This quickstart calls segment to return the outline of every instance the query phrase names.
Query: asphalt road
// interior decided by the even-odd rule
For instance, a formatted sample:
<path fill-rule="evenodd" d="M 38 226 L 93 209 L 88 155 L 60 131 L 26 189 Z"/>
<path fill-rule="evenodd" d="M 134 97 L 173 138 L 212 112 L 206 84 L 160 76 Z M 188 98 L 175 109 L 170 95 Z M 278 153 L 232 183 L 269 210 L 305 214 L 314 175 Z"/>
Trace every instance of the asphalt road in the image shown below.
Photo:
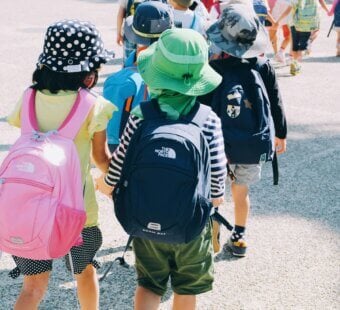
<path fill-rule="evenodd" d="M 314 45 L 312 56 L 304 60 L 302 74 L 295 77 L 290 76 L 288 67 L 281 67 L 277 69 L 289 125 L 288 150 L 279 160 L 281 178 L 278 186 L 273 186 L 270 164 L 264 168 L 262 181 L 251 189 L 252 210 L 248 230 L 249 251 L 246 258 L 236 259 L 227 252 L 222 252 L 215 257 L 215 282 L 213 291 L 199 296 L 198 308 L 203 310 L 242 309 L 340 309 L 339 296 L 339 245 L 340 173 L 340 59 L 335 57 L 335 32 L 326 38 L 331 19 L 322 14 L 321 32 Z M 92 21 L 99 28 L 108 49 L 114 49 L 119 59 L 122 50 L 115 45 L 115 18 L 117 11 L 117 1 L 93 0 L 53 0 L 18 1 L 2 0 L 0 14 L 0 82 L 0 161 L 18 135 L 18 131 L 5 124 L 5 117 L 11 110 L 24 88 L 29 85 L 36 60 L 42 48 L 44 32 L 48 24 L 60 19 L 73 18 Z M 132 299 L 136 283 L 133 267 L 126 269 L 114 264 L 106 280 L 101 285 L 100 309 L 133 309 Z M 114 217 L 111 202 L 103 196 L 97 195 L 100 202 L 100 221 L 104 236 L 104 244 L 97 257 L 104 265 L 99 274 L 121 253 L 127 238 Z M 72 288 L 72 276 L 67 273 L 62 260 L 56 260 L 47 296 L 39 309 L 77 309 Z M 0 259 L 0 309 L 11 309 L 21 285 L 21 278 L 12 281 L 6 274 L 15 266 L 7 254 Z M 103 81 L 109 73 L 118 70 L 116 63 L 110 63 L 102 71 L 97 89 L 100 93 Z M 232 219 L 232 206 L 229 199 L 221 213 Z M 171 289 L 164 298 L 161 309 L 169 309 L 171 304 Z M 133 264 L 133 254 L 128 251 L 127 262 Z M 222 242 L 228 239 L 227 231 L 222 229 Z"/>

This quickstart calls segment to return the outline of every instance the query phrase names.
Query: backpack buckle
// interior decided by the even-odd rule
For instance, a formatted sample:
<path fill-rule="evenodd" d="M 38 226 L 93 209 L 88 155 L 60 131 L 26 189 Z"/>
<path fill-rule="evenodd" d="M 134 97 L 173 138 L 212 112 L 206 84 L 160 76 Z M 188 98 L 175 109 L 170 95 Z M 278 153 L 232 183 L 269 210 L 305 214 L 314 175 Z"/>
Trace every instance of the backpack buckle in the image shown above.
<path fill-rule="evenodd" d="M 42 142 L 43 141 L 50 136 L 57 133 L 59 131 L 55 130 L 51 130 L 53 131 L 49 131 L 45 133 L 41 133 L 37 131 L 33 131 L 33 134 L 31 139 L 38 142 Z"/>
<path fill-rule="evenodd" d="M 227 173 L 228 177 L 232 180 L 230 181 L 234 181 L 236 180 L 236 176 L 235 175 L 231 169 L 228 163 L 227 164 Z"/>

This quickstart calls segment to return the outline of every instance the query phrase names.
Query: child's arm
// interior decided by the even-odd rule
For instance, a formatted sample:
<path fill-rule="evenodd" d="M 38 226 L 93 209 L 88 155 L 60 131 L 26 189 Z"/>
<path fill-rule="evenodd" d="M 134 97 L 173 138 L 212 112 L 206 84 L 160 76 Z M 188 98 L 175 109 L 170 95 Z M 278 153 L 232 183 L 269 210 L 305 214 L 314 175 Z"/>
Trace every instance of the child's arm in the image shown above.
<path fill-rule="evenodd" d="M 259 70 L 269 97 L 271 112 L 273 119 L 275 130 L 275 148 L 278 154 L 285 153 L 286 149 L 287 123 L 283 103 L 282 98 L 277 79 L 274 67 L 268 62 L 261 66 Z"/>
<path fill-rule="evenodd" d="M 276 20 L 275 20 L 272 15 L 268 10 L 267 15 L 267 19 L 272 25 L 276 24 Z"/>
<path fill-rule="evenodd" d="M 325 11 L 328 15 L 330 11 L 329 10 L 324 0 L 319 0 L 319 2 L 321 6 Z"/>
<path fill-rule="evenodd" d="M 291 13 L 293 7 L 291 6 L 289 6 L 280 16 L 277 20 L 276 23 L 272 24 L 277 27 L 278 27 L 281 21 Z"/>
<path fill-rule="evenodd" d="M 332 16 L 334 14 L 335 8 L 339 1 L 340 0 L 333 0 L 332 6 L 328 13 L 329 16 Z"/>
<path fill-rule="evenodd" d="M 135 131 L 142 120 L 136 116 L 130 115 L 127 123 L 121 138 L 120 144 L 112 155 L 111 161 L 110 161 L 108 170 L 100 178 L 96 180 L 96 188 L 104 194 L 109 195 L 111 194 L 115 186 L 120 179 L 121 171 L 125 157 L 126 152 L 132 136 Z"/>
<path fill-rule="evenodd" d="M 221 122 L 215 113 L 211 112 L 211 113 L 207 121 L 208 126 L 203 128 L 204 133 L 211 137 L 209 141 L 209 145 L 211 165 L 211 195 L 214 206 L 218 206 L 220 204 L 224 201 L 225 182 L 226 176 L 226 164 L 227 162 L 224 150 L 224 145 L 223 134 L 221 128 Z"/>
<path fill-rule="evenodd" d="M 116 39 L 117 44 L 122 45 L 123 43 L 122 29 L 123 23 L 125 17 L 126 11 L 124 7 L 122 6 L 120 6 L 117 15 L 117 41 Z"/>
<path fill-rule="evenodd" d="M 109 151 L 107 147 L 106 138 L 106 130 L 104 130 L 99 132 L 95 132 L 93 137 L 92 144 L 92 157 L 93 161 L 97 168 L 99 168 L 104 174 L 107 170 L 109 165 L 110 159 Z"/>

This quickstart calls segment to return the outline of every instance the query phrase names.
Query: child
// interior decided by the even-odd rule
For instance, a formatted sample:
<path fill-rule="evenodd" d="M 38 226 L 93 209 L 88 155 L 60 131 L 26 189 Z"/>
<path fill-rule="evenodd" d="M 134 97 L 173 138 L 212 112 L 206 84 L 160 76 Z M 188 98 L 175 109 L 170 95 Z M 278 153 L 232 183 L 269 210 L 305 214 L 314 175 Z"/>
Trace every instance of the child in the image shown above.
<path fill-rule="evenodd" d="M 330 11 L 328 15 L 330 16 L 334 15 L 334 26 L 337 33 L 336 50 L 336 56 L 339 57 L 340 57 L 340 1 L 338 0 L 333 0 L 333 3 Z"/>
<path fill-rule="evenodd" d="M 288 17 L 284 18 L 286 19 L 281 20 L 280 25 L 276 24 L 269 28 L 269 34 L 273 49 L 275 57 L 274 59 L 278 62 L 284 64 L 286 63 L 285 51 L 290 42 L 290 29 L 288 23 Z M 290 0 L 276 0 L 272 8 L 271 12 L 274 19 L 278 19 L 281 15 L 287 8 L 290 4 Z M 283 41 L 278 49 L 278 31 L 281 27 L 283 36 Z"/>
<path fill-rule="evenodd" d="M 268 4 L 267 0 L 253 0 L 253 7 L 261 23 L 262 23 L 265 27 L 266 23 L 272 24 L 275 23 L 275 20 L 274 20 L 270 10 L 269 4 Z"/>
<path fill-rule="evenodd" d="M 116 41 L 118 45 L 122 46 L 123 44 L 123 58 L 124 60 L 128 58 L 130 54 L 130 53 L 134 51 L 136 47 L 133 43 L 129 42 L 125 36 L 123 30 L 123 26 L 125 19 L 131 15 L 133 15 L 138 5 L 141 1 L 135 0 L 120 0 L 119 3 L 119 8 L 117 14 L 117 37 Z"/>
<path fill-rule="evenodd" d="M 114 114 L 107 127 L 108 145 L 111 152 L 115 150 L 119 143 L 121 133 L 124 128 L 129 115 L 130 111 L 141 102 L 148 99 L 148 92 L 146 86 L 139 73 L 136 66 L 136 58 L 141 51 L 154 42 L 158 40 L 158 38 L 164 30 L 174 27 L 174 21 L 172 9 L 167 5 L 158 1 L 147 1 L 139 5 L 134 15 L 127 18 L 125 25 L 124 32 L 129 41 L 137 45 L 137 50 L 131 53 L 130 56 L 126 61 L 123 69 L 109 76 L 104 83 L 103 96 L 118 106 L 119 111 Z"/>
<path fill-rule="evenodd" d="M 260 62 L 258 56 L 264 53 L 267 46 L 267 35 L 252 9 L 245 4 L 238 4 L 223 5 L 223 11 L 219 20 L 207 30 L 208 39 L 223 51 L 221 59 L 212 60 L 210 64 L 217 72 L 224 76 L 223 85 L 229 71 L 236 75 L 245 70 L 255 69 L 259 72 L 268 94 L 273 119 L 275 127 L 275 144 L 278 155 L 286 151 L 286 121 L 281 98 L 274 70 L 269 61 L 262 57 Z M 237 157 L 229 166 L 235 177 L 231 184 L 231 191 L 235 209 L 235 223 L 234 230 L 227 244 L 234 256 L 241 257 L 246 255 L 247 244 L 245 240 L 245 231 L 250 207 L 249 192 L 249 185 L 259 180 L 261 171 L 261 164 L 239 164 Z M 220 96 L 220 87 L 205 96 L 199 98 L 200 102 L 213 106 L 214 111 L 221 111 L 219 104 L 226 104 L 222 108 L 232 118 L 236 119 L 248 109 L 253 109 L 251 99 L 245 99 L 245 110 L 235 105 L 239 109 L 233 111 L 233 101 L 242 98 L 243 90 L 237 91 L 241 87 L 237 85 L 233 94 L 231 89 L 223 102 L 217 100 L 215 95 Z M 241 135 L 239 143 L 235 142 L 234 146 L 242 147 L 242 155 L 247 152 L 242 144 Z M 250 85 L 240 85 L 245 89 Z M 231 158 L 227 151 L 227 159 Z M 228 142 L 225 135 L 226 147 Z M 256 148 L 253 144 L 252 150 Z"/>
<path fill-rule="evenodd" d="M 77 96 L 79 89 L 90 89 L 95 86 L 98 76 L 98 71 L 101 65 L 106 62 L 108 57 L 99 33 L 92 23 L 75 20 L 63 20 L 49 26 L 46 33 L 43 51 L 38 60 L 36 69 L 33 74 L 33 85 L 30 87 L 36 90 L 35 105 L 39 130 L 45 132 L 59 128 L 71 110 Z M 98 265 L 94 258 L 102 242 L 102 235 L 98 225 L 98 207 L 95 197 L 93 182 L 90 173 L 90 158 L 91 154 L 97 167 L 102 171 L 106 171 L 109 163 L 109 156 L 106 150 L 106 125 L 116 107 L 101 97 L 97 97 L 95 106 L 90 112 L 74 140 L 80 159 L 82 175 L 82 181 L 84 185 L 84 197 L 87 220 L 82 233 L 83 245 L 72 247 L 71 252 L 75 276 L 77 283 L 78 297 L 82 309 L 99 309 L 99 290 L 96 272 Z M 11 276 L 15 277 L 22 273 L 24 277 L 22 290 L 15 304 L 15 309 L 34 309 L 38 307 L 48 287 L 49 276 L 52 269 L 52 260 L 34 260 L 13 256 L 17 267 Z M 20 116 L 22 103 L 21 99 L 15 109 L 8 118 L 8 122 L 17 127 L 21 126 Z"/>
<path fill-rule="evenodd" d="M 301 72 L 301 68 L 302 52 L 308 50 L 306 49 L 311 47 L 307 45 L 311 43 L 310 40 L 316 39 L 315 38 L 320 26 L 320 20 L 319 15 L 318 2 L 327 13 L 329 13 L 328 9 L 324 0 L 291 0 L 291 4 L 281 15 L 277 20 L 275 25 L 276 27 L 280 24 L 282 20 L 292 12 L 292 22 L 291 26 L 292 46 L 292 54 L 293 60 L 290 66 L 290 73 L 295 76 Z"/>
<path fill-rule="evenodd" d="M 142 52 L 137 59 L 138 69 L 149 88 L 152 98 L 156 98 L 160 109 L 166 114 L 167 118 L 175 120 L 182 116 L 187 115 L 196 104 L 196 96 L 204 94 L 214 89 L 220 83 L 221 77 L 208 66 L 208 47 L 203 37 L 195 31 L 188 29 L 178 29 L 174 28 L 163 32 L 158 41 Z M 135 293 L 135 309 L 154 309 L 158 308 L 162 296 L 166 291 L 169 277 L 174 291 L 174 309 L 195 309 L 196 295 L 211 290 L 213 281 L 212 260 L 211 228 L 209 223 L 198 237 L 188 243 L 172 244 L 151 241 L 146 239 L 134 238 L 133 247 L 136 259 L 136 266 L 138 278 L 138 286 Z M 209 146 L 211 168 L 211 195 L 214 206 L 223 203 L 223 196 L 225 177 L 225 167 L 226 161 L 223 149 L 223 140 L 219 120 L 215 113 L 210 111 L 202 129 Z M 114 187 L 120 179 L 120 175 L 126 152 L 132 137 L 137 128 L 143 124 L 143 116 L 139 106 L 132 111 L 120 143 L 113 155 L 107 175 L 97 180 L 99 189 L 106 194 L 110 195 Z"/>
<path fill-rule="evenodd" d="M 195 11 L 189 9 L 192 4 L 193 4 L 193 0 L 169 0 L 169 4 L 173 7 L 175 26 L 179 28 L 185 28 L 192 29 L 197 31 L 203 35 L 205 35 L 206 23 L 207 21 L 199 14 Z"/>

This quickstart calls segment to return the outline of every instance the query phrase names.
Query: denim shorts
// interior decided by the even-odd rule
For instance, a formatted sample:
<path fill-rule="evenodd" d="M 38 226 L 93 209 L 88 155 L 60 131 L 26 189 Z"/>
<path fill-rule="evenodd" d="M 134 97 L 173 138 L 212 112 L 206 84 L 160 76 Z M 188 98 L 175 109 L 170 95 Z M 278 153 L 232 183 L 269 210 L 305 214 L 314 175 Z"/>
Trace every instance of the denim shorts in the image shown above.
<path fill-rule="evenodd" d="M 212 237 L 212 228 L 210 221 L 198 237 L 188 243 L 178 244 L 171 244 L 151 241 L 146 239 L 134 238 L 133 243 L 133 247 L 136 259 L 135 263 L 136 267 L 138 284 L 143 287 L 161 296 L 166 292 L 169 279 L 171 279 L 171 285 L 174 292 L 181 295 L 195 295 L 206 292 L 212 289 L 213 277 L 213 260 Z"/>
<path fill-rule="evenodd" d="M 237 179 L 233 182 L 236 184 L 245 185 L 249 185 L 253 184 L 257 182 L 261 179 L 261 164 L 229 164 L 230 168 L 233 172 L 236 178 Z M 229 177 L 228 180 L 230 180 Z"/>

